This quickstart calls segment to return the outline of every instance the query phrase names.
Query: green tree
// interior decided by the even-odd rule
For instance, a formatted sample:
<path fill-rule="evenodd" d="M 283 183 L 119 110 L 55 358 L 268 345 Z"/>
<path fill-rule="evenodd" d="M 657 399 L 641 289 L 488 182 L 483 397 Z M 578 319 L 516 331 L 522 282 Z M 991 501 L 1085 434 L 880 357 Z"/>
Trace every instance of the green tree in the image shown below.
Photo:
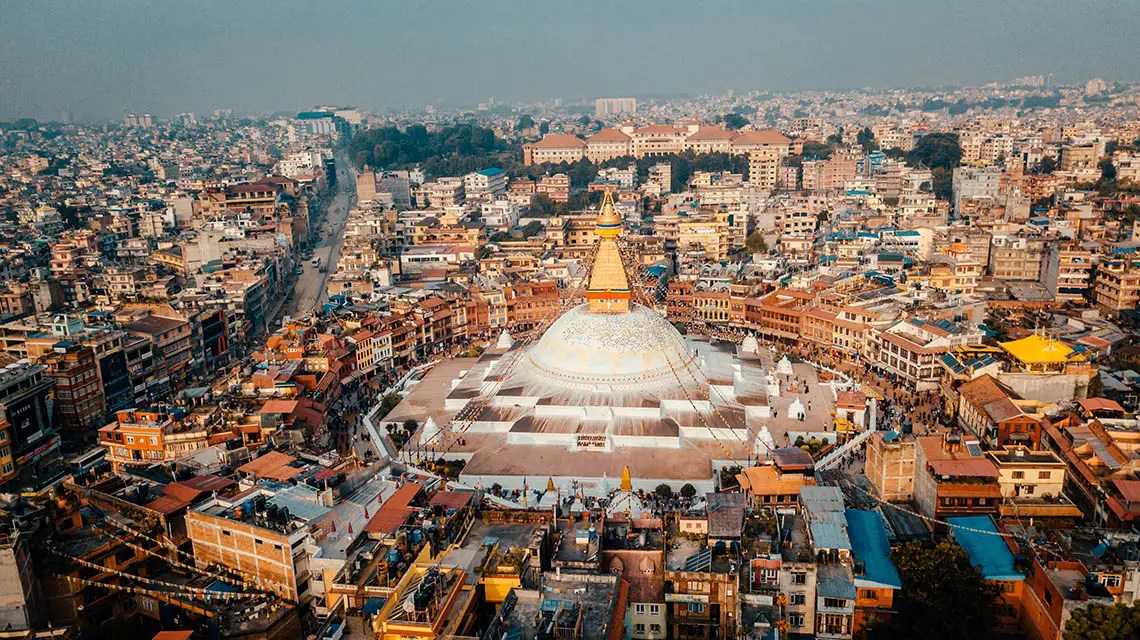
<path fill-rule="evenodd" d="M 1099 603 L 1093 603 L 1088 606 L 1073 611 L 1064 628 L 1063 640 L 1140 640 L 1140 607 L 1121 604 L 1109 606 Z"/>
<path fill-rule="evenodd" d="M 1030 173 L 1041 174 L 1051 174 L 1057 169 L 1057 163 L 1056 159 L 1050 156 L 1042 157 L 1042 160 L 1035 164 Z"/>
<path fill-rule="evenodd" d="M 402 400 L 402 396 L 397 393 L 391 393 L 384 395 L 381 401 L 378 417 L 382 418 L 392 411 Z"/>
<path fill-rule="evenodd" d="M 522 228 L 523 237 L 528 239 L 541 234 L 545 232 L 545 227 L 540 221 L 532 221 Z"/>
<path fill-rule="evenodd" d="M 489 258 L 493 254 L 493 250 L 491 246 L 486 244 L 479 246 L 476 252 L 476 258 L 481 260 Z"/>
<path fill-rule="evenodd" d="M 965 551 L 958 545 L 948 542 L 934 544 L 917 542 L 903 544 L 891 554 L 901 578 L 902 589 L 897 592 L 895 603 L 896 614 L 884 630 L 883 638 L 920 638 L 924 640 L 958 640 L 965 638 L 980 640 L 992 637 L 997 621 L 997 605 L 998 587 L 987 582 L 980 570 L 972 566 Z"/>
<path fill-rule="evenodd" d="M 823 144 L 812 141 L 805 141 L 803 144 L 803 148 L 802 155 L 805 157 L 810 157 L 814 156 L 820 159 L 826 159 L 830 157 L 831 153 L 831 148 L 828 144 Z"/>
<path fill-rule="evenodd" d="M 759 231 L 755 231 L 747 237 L 746 248 L 749 253 L 768 253 L 768 247 Z"/>
<path fill-rule="evenodd" d="M 751 124 L 748 119 L 738 113 L 727 113 L 720 119 L 728 130 L 738 130 Z"/>
<path fill-rule="evenodd" d="M 417 430 L 419 426 L 418 422 L 414 419 L 408 418 L 410 419 L 405 420 L 402 426 L 404 431 L 408 433 L 409 435 L 413 433 Z"/>
<path fill-rule="evenodd" d="M 657 496 L 664 498 L 672 497 L 673 491 L 669 485 L 665 483 L 661 483 L 655 487 L 654 492 Z"/>
<path fill-rule="evenodd" d="M 875 149 L 877 145 L 874 134 L 869 127 L 866 127 L 857 133 L 856 138 L 857 143 L 863 148 L 864 152 L 869 152 Z"/>
<path fill-rule="evenodd" d="M 679 493 L 683 497 L 689 499 L 693 498 L 697 492 L 696 488 L 690 483 L 685 483 L 681 488 Z"/>
<path fill-rule="evenodd" d="M 539 135 L 545 136 L 549 131 L 550 122 L 543 120 L 539 125 Z"/>
<path fill-rule="evenodd" d="M 523 114 L 525 115 L 521 116 L 518 122 L 513 129 L 516 131 L 521 131 L 527 129 L 533 128 L 535 124 L 533 117 L 528 114 Z"/>
<path fill-rule="evenodd" d="M 931 133 L 919 139 L 914 148 L 908 155 L 907 164 L 911 166 L 923 165 L 931 169 L 940 168 L 951 170 L 960 164 L 962 153 L 959 143 L 958 135 L 953 133 Z"/>
<path fill-rule="evenodd" d="M 556 204 L 545 194 L 537 194 L 532 197 L 530 205 L 530 215 L 534 217 L 549 217 L 557 215 L 557 211 Z"/>
<path fill-rule="evenodd" d="M 1117 174 L 1117 170 L 1111 159 L 1105 158 L 1100 162 L 1099 166 L 1101 170 L 1101 180 L 1107 182 L 1116 180 Z"/>
<path fill-rule="evenodd" d="M 722 490 L 739 486 L 739 482 L 737 479 L 737 475 L 742 473 L 742 467 L 738 465 L 734 465 L 732 466 L 722 467 L 720 471 L 720 486 Z"/>
<path fill-rule="evenodd" d="M 936 197 L 943 200 L 951 200 L 953 191 L 952 186 L 953 177 L 952 176 L 952 170 L 941 167 L 938 167 L 931 170 L 933 181 L 932 190 Z"/>

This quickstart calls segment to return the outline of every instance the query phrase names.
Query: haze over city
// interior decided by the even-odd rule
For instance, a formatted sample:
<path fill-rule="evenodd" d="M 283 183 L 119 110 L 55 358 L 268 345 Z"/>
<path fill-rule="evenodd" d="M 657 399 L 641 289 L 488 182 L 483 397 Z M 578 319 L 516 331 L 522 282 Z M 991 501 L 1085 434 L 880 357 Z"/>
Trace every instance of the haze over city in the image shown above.
<path fill-rule="evenodd" d="M 1061 83 L 1099 76 L 1116 82 L 1140 79 L 1140 57 L 1135 56 L 1135 34 L 1140 32 L 1140 11 L 1128 0 L 1014 2 L 918 0 L 755 2 L 612 2 L 589 0 L 562 3 L 470 2 L 454 1 L 390 3 L 355 0 L 316 3 L 293 1 L 105 2 L 19 1 L 0 3 L 0 118 L 73 119 L 79 121 L 120 118 L 125 112 L 208 112 L 219 107 L 260 114 L 320 103 L 352 104 L 371 109 L 417 108 L 427 104 L 472 105 L 494 96 L 501 101 L 622 95 L 653 96 L 727 91 L 966 85 L 1008 80 L 1021 75 L 1053 73 Z"/>
<path fill-rule="evenodd" d="M 1140 15 L 1135 1 L 757 0 L 379 1 L 375 0 L 0 1 L 0 640 L 1140 640 Z"/>

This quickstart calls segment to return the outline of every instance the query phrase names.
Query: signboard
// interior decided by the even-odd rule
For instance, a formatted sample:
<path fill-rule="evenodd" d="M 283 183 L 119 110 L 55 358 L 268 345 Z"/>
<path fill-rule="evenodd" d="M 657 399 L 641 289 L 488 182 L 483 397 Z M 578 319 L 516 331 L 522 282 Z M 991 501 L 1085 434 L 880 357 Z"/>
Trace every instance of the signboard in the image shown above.
<path fill-rule="evenodd" d="M 604 434 L 577 434 L 577 447 L 580 449 L 601 449 L 603 450 L 608 448 L 608 437 Z"/>

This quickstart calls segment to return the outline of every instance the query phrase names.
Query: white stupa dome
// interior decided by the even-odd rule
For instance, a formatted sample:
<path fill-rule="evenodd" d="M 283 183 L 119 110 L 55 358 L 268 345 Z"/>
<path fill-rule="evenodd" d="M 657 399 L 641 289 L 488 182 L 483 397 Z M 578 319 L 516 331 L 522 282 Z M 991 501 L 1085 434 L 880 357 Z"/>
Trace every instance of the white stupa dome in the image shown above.
<path fill-rule="evenodd" d="M 592 389 L 604 385 L 615 391 L 650 389 L 678 385 L 678 377 L 684 385 L 692 382 L 692 375 L 700 376 L 694 355 L 688 351 L 684 339 L 672 324 L 651 309 L 634 304 L 628 313 L 590 313 L 586 304 L 571 309 L 548 328 L 541 339 L 530 348 L 523 365 L 534 378 L 563 386 Z"/>

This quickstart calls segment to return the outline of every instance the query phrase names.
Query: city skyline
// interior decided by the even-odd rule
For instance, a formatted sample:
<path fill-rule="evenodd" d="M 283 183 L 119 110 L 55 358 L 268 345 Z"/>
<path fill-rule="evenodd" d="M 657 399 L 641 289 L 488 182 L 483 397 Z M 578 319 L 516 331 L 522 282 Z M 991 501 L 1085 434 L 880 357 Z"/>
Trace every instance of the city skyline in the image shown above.
<path fill-rule="evenodd" d="M 1080 83 L 1093 76 L 1124 82 L 1140 80 L 1140 63 L 1128 54 L 1128 37 L 1140 24 L 1140 19 L 1120 1 L 1104 0 L 1076 3 L 1050 2 L 1029 14 L 1014 6 L 973 3 L 889 2 L 883 4 L 812 2 L 767 8 L 727 2 L 693 11 L 682 3 L 611 7 L 595 1 L 533 11 L 493 4 L 434 3 L 430 8 L 412 5 L 380 9 L 357 1 L 326 5 L 246 3 L 233 7 L 211 2 L 158 7 L 142 2 L 92 7 L 48 3 L 14 3 L 0 8 L 0 21 L 11 28 L 0 58 L 0 118 L 115 120 L 132 111 L 166 117 L 182 111 L 208 113 L 220 107 L 258 114 L 324 103 L 351 104 L 367 109 L 402 109 L 434 104 L 475 104 L 492 96 L 503 102 L 600 97 L 722 93 L 726 91 L 965 86 L 1011 81 L 1018 76 L 1054 73 L 1059 83 Z"/>

